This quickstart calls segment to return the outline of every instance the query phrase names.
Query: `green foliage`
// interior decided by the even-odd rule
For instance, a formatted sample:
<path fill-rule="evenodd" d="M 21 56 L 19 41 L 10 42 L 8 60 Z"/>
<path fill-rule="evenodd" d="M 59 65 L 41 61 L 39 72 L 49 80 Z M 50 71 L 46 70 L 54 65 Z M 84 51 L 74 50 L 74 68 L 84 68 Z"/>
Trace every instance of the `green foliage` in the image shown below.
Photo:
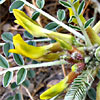
<path fill-rule="evenodd" d="M 30 81 L 28 80 L 26 80 L 21 84 L 28 88 L 30 84 Z"/>
<path fill-rule="evenodd" d="M 8 100 L 14 100 L 14 98 L 15 97 L 11 96 L 6 99 Z"/>
<path fill-rule="evenodd" d="M 21 99 L 21 95 L 22 94 L 18 93 L 16 94 L 14 99 L 17 100 L 23 100 Z"/>
<path fill-rule="evenodd" d="M 8 71 L 8 72 L 5 73 L 3 81 L 3 86 L 6 87 L 8 86 L 11 81 L 13 76 L 13 72 Z"/>
<path fill-rule="evenodd" d="M 34 78 L 35 76 L 35 71 L 31 69 L 29 71 L 28 69 L 27 76 L 30 78 Z"/>
<path fill-rule="evenodd" d="M 59 3 L 65 7 L 70 8 L 71 8 L 71 4 L 68 2 L 61 0 L 59 0 Z"/>
<path fill-rule="evenodd" d="M 23 68 L 22 68 L 18 71 L 17 76 L 17 85 L 21 84 L 21 82 L 22 84 L 25 79 L 27 74 L 27 70 Z"/>
<path fill-rule="evenodd" d="M 85 29 L 89 27 L 90 25 L 94 20 L 94 18 L 89 18 L 91 19 L 87 20 L 84 26 Z"/>
<path fill-rule="evenodd" d="M 78 15 L 80 15 L 81 14 L 83 10 L 85 5 L 85 1 L 83 0 L 82 0 L 81 4 L 79 6 L 78 11 Z"/>
<path fill-rule="evenodd" d="M 64 10 L 63 9 L 59 9 L 57 12 L 57 18 L 61 21 L 63 21 L 65 19 L 65 15 L 66 15 Z"/>
<path fill-rule="evenodd" d="M 29 32 L 25 31 L 24 32 L 24 37 L 29 39 L 33 39 L 34 38 Z"/>
<path fill-rule="evenodd" d="M 73 19 L 77 18 L 74 16 L 75 15 L 71 16 L 69 20 L 68 19 L 68 23 L 70 23 L 74 20 Z"/>
<path fill-rule="evenodd" d="M 24 3 L 23 2 L 19 0 L 15 0 L 10 6 L 9 8 L 9 12 L 12 13 L 13 13 L 13 9 L 20 9 L 20 10 L 24 7 Z"/>
<path fill-rule="evenodd" d="M 64 90 L 68 92 L 67 93 L 63 100 L 84 100 L 86 96 L 86 92 L 91 100 L 96 100 L 96 93 L 94 89 L 90 88 L 94 79 L 92 76 L 93 69 L 95 72 L 100 62 L 100 47 L 98 46 L 95 47 L 94 43 L 95 44 L 99 44 L 100 39 L 99 39 L 95 42 L 93 42 L 97 39 L 95 37 L 95 33 L 90 26 L 94 19 L 90 18 L 87 22 L 84 18 L 82 14 L 85 4 L 85 0 L 79 1 L 81 0 L 67 0 L 67 2 L 62 0 L 59 0 L 59 3 L 68 9 L 70 13 L 69 15 L 70 17 L 68 23 L 68 25 L 61 22 L 65 19 L 66 14 L 65 10 L 61 9 L 58 9 L 57 14 L 57 16 L 58 20 L 52 17 L 48 14 L 41 10 L 44 6 L 45 4 L 45 0 L 36 0 L 36 4 L 38 8 L 34 8 L 36 7 L 25 0 L 15 0 L 11 5 L 9 9 L 10 13 L 12 13 L 13 12 L 16 19 L 15 22 L 20 25 L 26 29 L 23 33 L 26 41 L 24 41 L 22 37 L 18 34 L 14 37 L 13 34 L 9 32 L 4 32 L 1 36 L 2 40 L 5 42 L 3 46 L 3 52 L 6 57 L 11 57 L 11 51 L 13 54 L 13 58 L 18 66 L 20 67 L 9 68 L 9 64 L 5 57 L 4 58 L 1 54 L 0 57 L 0 67 L 5 68 L 7 68 L 0 72 L 0 75 L 4 74 L 3 81 L 3 86 L 6 87 L 9 85 L 13 76 L 13 73 L 16 69 L 17 73 L 17 82 L 11 83 L 11 87 L 13 90 L 20 86 L 20 84 L 28 88 L 31 82 L 27 79 L 29 78 L 34 78 L 36 74 L 34 70 L 29 68 L 38 68 L 42 67 L 58 65 L 67 64 L 67 63 L 72 65 L 73 63 L 77 64 L 77 66 L 72 67 L 72 72 L 69 73 L 63 80 L 49 89 L 40 96 L 41 99 L 47 99 L 54 100 L 58 98 L 60 93 L 64 91 Z M 45 29 L 40 26 L 36 21 L 40 14 L 41 13 L 46 16 L 50 19 L 53 21 L 49 23 L 45 26 Z M 65 29 L 67 29 L 74 34 L 74 32 L 79 33 L 74 30 L 80 31 L 82 32 L 82 36 L 80 32 L 79 34 L 81 36 L 75 35 L 79 37 L 77 41 L 73 35 L 58 33 L 60 32 L 56 32 L 57 30 L 61 25 Z M 31 18 L 26 15 L 23 11 L 18 10 L 18 9 L 22 9 L 25 4 L 30 7 L 35 9 L 35 12 L 33 13 Z M 14 97 L 9 97 L 8 100 L 21 100 L 21 96 L 18 92 Z M 20 55 L 22 55 L 30 58 L 31 59 L 26 61 L 33 64 L 29 65 L 24 65 L 24 60 L 22 56 Z M 35 47 L 37 46 L 37 42 L 42 42 L 43 44 L 44 45 L 44 42 L 50 42 L 51 44 L 44 46 Z M 100 94 L 100 85 L 98 85 L 97 90 L 97 94 Z M 74 53 L 80 54 L 75 56 L 76 57 L 75 59 L 72 58 L 72 54 L 76 54 Z M 43 60 L 44 61 L 49 61 L 52 60 L 52 62 L 42 63 Z M 100 80 L 100 70 L 97 75 L 97 76 Z M 74 75 L 70 76 L 70 73 L 75 73 L 76 77 Z M 6 0 L 0 0 L 0 3 L 2 3 Z M 79 38 L 81 38 L 86 41 L 81 41 L 81 39 Z M 79 65 L 78 65 L 80 63 L 84 65 L 85 66 Z M 74 22 L 75 24 L 73 25 L 70 23 Z M 78 58 L 82 60 L 78 61 L 77 59 Z M 35 38 L 33 37 L 38 37 L 39 39 Z M 13 44 L 15 48 L 13 50 Z M 59 61 L 53 61 L 57 59 Z M 89 48 L 92 48 L 92 49 L 89 50 Z M 55 59 L 54 58 L 57 56 L 57 58 Z M 84 57 L 81 59 L 81 56 Z M 51 41 L 55 41 L 54 43 Z M 37 61 L 41 61 L 41 62 L 37 62 Z M 93 33 L 92 35 L 90 34 Z"/>
<path fill-rule="evenodd" d="M 86 95 L 86 93 L 90 87 L 92 83 L 93 79 L 93 78 L 90 73 L 90 71 L 86 70 L 88 71 L 85 71 L 80 75 L 76 78 L 75 79 L 72 84 L 69 91 L 67 93 L 64 99 L 65 100 L 84 100 L 84 99 Z M 92 80 L 90 83 L 90 78 Z"/>
<path fill-rule="evenodd" d="M 2 40 L 6 42 L 13 42 L 13 38 L 12 40 L 13 37 L 13 34 L 9 32 L 4 32 L 1 36 Z"/>
<path fill-rule="evenodd" d="M 88 93 L 87 93 L 89 98 L 92 100 L 96 100 L 96 92 L 94 88 L 90 88 L 88 91 Z"/>
<path fill-rule="evenodd" d="M 46 0 L 36 0 L 36 2 L 37 6 L 41 9 L 44 7 L 45 1 Z"/>
<path fill-rule="evenodd" d="M 1 55 L 0 56 L 0 67 L 5 68 L 9 68 L 9 64 L 6 58 Z"/>
<path fill-rule="evenodd" d="M 14 53 L 13 55 L 14 61 L 15 61 L 17 65 L 24 65 L 24 60 L 22 56 Z"/>
<path fill-rule="evenodd" d="M 20 85 L 15 84 L 17 83 L 15 82 L 13 82 L 11 85 L 11 89 L 14 90 Z"/>
<path fill-rule="evenodd" d="M 79 26 L 75 26 L 71 24 L 69 24 L 70 27 L 78 31 L 82 31 L 81 30 Z"/>
<path fill-rule="evenodd" d="M 56 31 L 57 28 L 59 28 L 59 25 L 58 24 L 54 22 L 51 22 L 49 23 L 44 27 L 49 30 Z"/>
<path fill-rule="evenodd" d="M 11 43 L 5 43 L 3 47 L 3 51 L 5 56 L 8 57 L 12 56 L 11 55 L 11 53 L 7 52 L 11 49 L 13 49 L 13 44 Z"/>
<path fill-rule="evenodd" d="M 36 11 L 32 13 L 32 19 L 35 20 L 39 17 L 40 13 Z"/>

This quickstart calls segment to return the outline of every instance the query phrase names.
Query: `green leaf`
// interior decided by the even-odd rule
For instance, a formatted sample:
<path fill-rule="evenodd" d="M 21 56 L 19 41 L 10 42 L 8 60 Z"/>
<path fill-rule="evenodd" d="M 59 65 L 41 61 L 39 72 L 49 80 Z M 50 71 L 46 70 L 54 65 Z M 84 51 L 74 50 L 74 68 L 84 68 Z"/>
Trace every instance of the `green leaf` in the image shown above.
<path fill-rule="evenodd" d="M 49 30 L 56 31 L 57 28 L 59 28 L 59 25 L 58 24 L 54 22 L 51 22 L 44 27 Z"/>
<path fill-rule="evenodd" d="M 83 10 L 85 5 L 85 1 L 83 0 L 79 6 L 78 9 L 78 15 L 80 15 L 81 14 Z"/>
<path fill-rule="evenodd" d="M 24 31 L 24 37 L 29 39 L 33 39 L 34 38 L 28 31 Z"/>
<path fill-rule="evenodd" d="M 65 7 L 70 8 L 71 8 L 71 4 L 68 2 L 61 0 L 59 0 L 59 3 Z"/>
<path fill-rule="evenodd" d="M 77 18 L 75 16 L 71 16 L 69 20 L 68 19 L 68 23 L 70 23 L 74 20 L 73 19 Z"/>
<path fill-rule="evenodd" d="M 11 49 L 13 49 L 13 44 L 11 43 L 5 43 L 3 47 L 3 51 L 5 56 L 8 57 L 12 56 L 11 55 L 11 53 L 7 52 Z"/>
<path fill-rule="evenodd" d="M 57 12 L 57 18 L 61 21 L 63 21 L 65 18 L 65 11 L 63 9 L 59 9 Z"/>
<path fill-rule="evenodd" d="M 29 78 L 33 78 L 35 75 L 35 71 L 31 69 L 29 71 L 28 69 L 27 75 Z"/>
<path fill-rule="evenodd" d="M 89 89 L 88 93 L 87 93 L 89 98 L 92 100 L 96 100 L 96 92 L 94 88 L 90 88 L 92 89 Z"/>
<path fill-rule="evenodd" d="M 27 74 L 27 70 L 23 68 L 22 68 L 18 71 L 17 76 L 17 85 L 21 84 L 21 82 L 22 84 L 25 79 Z"/>
<path fill-rule="evenodd" d="M 34 13 L 33 11 L 32 18 L 34 21 L 39 17 L 40 13 L 36 11 Z"/>
<path fill-rule="evenodd" d="M 17 82 L 13 82 L 11 85 L 11 89 L 14 90 L 19 86 L 15 83 Z"/>
<path fill-rule="evenodd" d="M 13 36 L 13 34 L 9 32 L 4 32 L 1 36 L 2 40 L 4 40 L 6 42 L 13 42 L 13 38 L 12 40 Z"/>
<path fill-rule="evenodd" d="M 36 0 L 36 4 L 41 10 L 43 8 L 45 4 L 45 0 Z"/>
<path fill-rule="evenodd" d="M 11 81 L 13 76 L 13 72 L 7 71 L 9 72 L 6 72 L 5 76 L 4 74 L 3 82 L 3 86 L 6 87 L 8 86 Z"/>
<path fill-rule="evenodd" d="M 6 99 L 9 100 L 14 100 L 14 97 L 12 96 L 10 96 Z"/>
<path fill-rule="evenodd" d="M 21 0 L 17 0 L 15 1 L 10 5 L 9 12 L 12 13 L 13 13 L 13 9 L 20 9 L 21 10 L 24 6 L 24 2 L 20 1 Z"/>
<path fill-rule="evenodd" d="M 0 4 L 2 4 L 7 0 L 0 0 Z"/>
<path fill-rule="evenodd" d="M 7 68 L 9 68 L 9 64 L 5 57 L 4 58 L 1 54 L 0 56 L 0 67 Z"/>
<path fill-rule="evenodd" d="M 30 41 L 27 42 L 29 45 L 36 46 L 36 42 L 30 40 Z"/>
<path fill-rule="evenodd" d="M 80 0 L 74 0 L 73 3 L 74 4 L 78 1 Z"/>
<path fill-rule="evenodd" d="M 18 92 L 15 96 L 15 99 L 13 100 L 23 100 L 21 98 L 21 94 L 19 93 Z"/>
<path fill-rule="evenodd" d="M 89 27 L 88 26 L 94 21 L 94 18 L 89 18 L 91 19 L 87 20 L 84 26 L 85 29 Z"/>
<path fill-rule="evenodd" d="M 16 62 L 17 65 L 24 65 L 24 60 L 22 56 L 18 54 L 13 53 L 13 57 L 15 62 Z"/>
<path fill-rule="evenodd" d="M 80 28 L 80 27 L 69 24 L 70 27 L 78 31 L 82 30 Z"/>
<path fill-rule="evenodd" d="M 30 84 L 30 81 L 28 80 L 26 80 L 21 84 L 28 88 Z"/>

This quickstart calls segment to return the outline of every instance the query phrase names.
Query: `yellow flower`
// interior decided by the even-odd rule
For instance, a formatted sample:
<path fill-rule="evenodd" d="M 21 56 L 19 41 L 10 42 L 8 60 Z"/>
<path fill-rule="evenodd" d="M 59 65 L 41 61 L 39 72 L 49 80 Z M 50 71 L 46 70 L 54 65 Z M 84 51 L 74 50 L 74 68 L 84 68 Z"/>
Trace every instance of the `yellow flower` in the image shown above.
<path fill-rule="evenodd" d="M 23 55 L 24 56 L 28 57 L 32 59 L 36 59 L 41 57 L 49 52 L 49 50 L 52 46 L 52 44 L 45 46 L 37 47 L 29 45 L 25 42 L 24 41 L 20 35 L 21 34 L 17 34 L 17 35 L 13 37 L 13 43 L 15 47 L 15 49 L 10 49 L 9 52 L 10 52 Z"/>
<path fill-rule="evenodd" d="M 40 95 L 40 99 L 49 99 L 57 95 L 63 91 L 65 90 L 63 89 L 66 89 L 68 85 L 67 80 L 68 82 L 68 76 L 66 76 L 63 80 L 58 83 L 50 88 L 46 91 Z"/>
<path fill-rule="evenodd" d="M 54 39 L 55 39 L 55 37 L 59 39 L 63 40 L 70 44 L 72 44 L 75 39 L 72 35 L 66 34 L 55 32 L 45 29 L 41 27 L 34 21 L 24 13 L 24 12 L 17 9 L 15 9 L 13 10 L 14 16 L 15 16 L 17 20 L 15 20 L 16 23 L 20 25 L 24 28 L 31 34 L 35 37 L 48 37 Z"/>

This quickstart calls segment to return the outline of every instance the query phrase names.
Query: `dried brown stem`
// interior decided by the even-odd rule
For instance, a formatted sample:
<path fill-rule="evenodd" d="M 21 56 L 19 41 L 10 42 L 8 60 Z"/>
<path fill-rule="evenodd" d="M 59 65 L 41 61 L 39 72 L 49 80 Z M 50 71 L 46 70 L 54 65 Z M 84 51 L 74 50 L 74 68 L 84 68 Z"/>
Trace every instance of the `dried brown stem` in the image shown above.
<path fill-rule="evenodd" d="M 62 68 L 64 76 L 65 78 L 67 74 L 66 73 L 66 72 L 64 64 L 62 64 Z"/>
<path fill-rule="evenodd" d="M 88 0 L 82 13 L 82 16 L 84 14 L 89 4 L 90 4 L 90 0 Z"/>

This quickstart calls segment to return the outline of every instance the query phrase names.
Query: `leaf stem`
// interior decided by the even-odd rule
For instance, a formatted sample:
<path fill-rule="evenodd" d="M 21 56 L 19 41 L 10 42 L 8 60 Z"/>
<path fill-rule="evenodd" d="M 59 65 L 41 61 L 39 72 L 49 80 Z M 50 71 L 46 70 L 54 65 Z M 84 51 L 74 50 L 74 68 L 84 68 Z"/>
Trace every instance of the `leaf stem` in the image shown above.
<path fill-rule="evenodd" d="M 70 0 L 68 0 L 71 5 L 72 5 L 72 9 L 76 17 L 78 23 L 81 28 L 81 30 L 83 34 L 85 37 L 85 42 L 87 46 L 92 46 L 92 44 L 88 36 L 86 30 L 85 32 L 84 26 L 79 16 L 76 11 L 74 6 Z"/>
<path fill-rule="evenodd" d="M 68 64 L 68 62 L 64 60 L 60 60 L 58 61 L 51 62 L 47 62 L 36 64 L 32 64 L 28 65 L 18 66 L 6 69 L 2 71 L 0 71 L 0 75 L 2 75 L 6 73 L 7 71 L 11 71 L 12 72 L 16 70 L 18 70 L 22 68 L 28 69 L 29 68 L 36 68 L 45 67 L 57 65 Z"/>
<path fill-rule="evenodd" d="M 84 36 L 80 34 L 80 33 L 68 26 L 62 22 L 58 20 L 49 14 L 40 9 L 26 1 L 27 0 L 19 0 L 23 2 L 28 6 L 39 12 L 46 17 L 55 22 L 67 30 L 72 33 L 76 36 L 82 39 L 83 40 L 85 40 Z"/>
<path fill-rule="evenodd" d="M 1 47 L 6 43 L 0 43 L 0 47 Z"/>

